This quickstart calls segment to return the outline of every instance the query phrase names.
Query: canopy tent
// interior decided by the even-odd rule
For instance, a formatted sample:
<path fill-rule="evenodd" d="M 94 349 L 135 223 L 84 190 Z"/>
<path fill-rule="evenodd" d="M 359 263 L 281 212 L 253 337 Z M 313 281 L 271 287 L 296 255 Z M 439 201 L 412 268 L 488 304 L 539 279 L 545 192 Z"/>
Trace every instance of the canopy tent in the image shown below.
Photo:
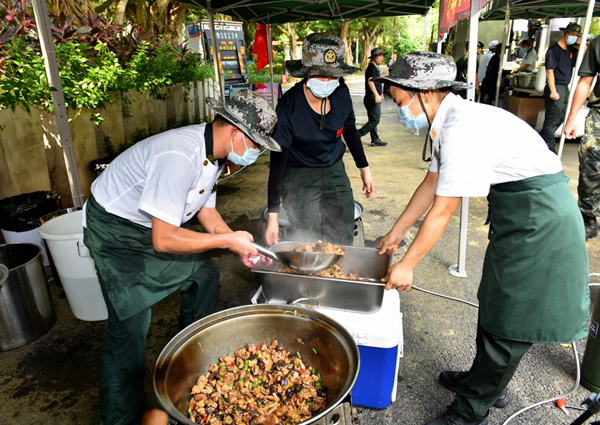
<path fill-rule="evenodd" d="M 588 11 L 589 0 L 512 0 L 510 3 L 510 11 L 511 19 L 548 19 L 566 17 L 584 17 Z M 491 0 L 487 7 L 482 12 L 482 20 L 504 20 L 506 13 L 508 0 Z M 600 5 L 595 4 L 593 14 L 595 16 L 600 16 Z"/>
<path fill-rule="evenodd" d="M 284 23 L 306 21 L 368 18 L 405 15 L 425 15 L 432 6 L 435 0 L 380 0 L 376 1 L 368 0 L 291 0 L 287 1 L 275 0 L 179 0 L 185 3 L 203 8 L 213 13 L 224 13 L 248 23 L 259 22 L 265 24 L 280 24 Z"/>

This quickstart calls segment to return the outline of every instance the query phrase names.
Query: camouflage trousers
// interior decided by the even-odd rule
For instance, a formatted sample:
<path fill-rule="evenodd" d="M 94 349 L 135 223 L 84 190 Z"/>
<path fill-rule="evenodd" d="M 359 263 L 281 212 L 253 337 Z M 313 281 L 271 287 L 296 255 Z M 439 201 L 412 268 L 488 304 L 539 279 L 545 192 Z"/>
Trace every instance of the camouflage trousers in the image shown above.
<path fill-rule="evenodd" d="M 578 204 L 580 209 L 583 214 L 593 216 L 600 216 L 600 110 L 592 107 L 586 119 L 585 130 L 585 134 L 582 139 L 579 150 L 579 179 L 577 191 L 578 191 Z"/>

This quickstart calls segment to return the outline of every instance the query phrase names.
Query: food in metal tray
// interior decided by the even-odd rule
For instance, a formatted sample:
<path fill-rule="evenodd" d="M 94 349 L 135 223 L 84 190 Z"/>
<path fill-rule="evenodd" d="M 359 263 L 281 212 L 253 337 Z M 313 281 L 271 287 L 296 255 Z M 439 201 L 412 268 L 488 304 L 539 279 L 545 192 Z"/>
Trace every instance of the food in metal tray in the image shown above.
<path fill-rule="evenodd" d="M 333 254 L 340 255 L 344 255 L 345 251 L 343 247 L 329 243 L 325 243 L 319 239 L 316 243 L 306 243 L 287 248 L 284 248 L 279 251 L 284 252 L 315 252 Z"/>
<path fill-rule="evenodd" d="M 297 424 L 309 419 L 326 407 L 327 395 L 322 385 L 320 375 L 316 370 L 303 362 L 299 352 L 294 355 L 287 351 L 275 340 L 269 345 L 264 344 L 260 347 L 250 344 L 231 355 L 220 357 L 218 362 L 210 365 L 206 374 L 201 375 L 191 391 L 192 397 L 189 404 L 188 415 L 193 422 L 206 425 L 238 424 L 277 425 Z M 298 339 L 301 344 L 306 344 Z"/>
<path fill-rule="evenodd" d="M 307 274 L 310 276 L 315 276 L 327 278 L 333 278 L 340 279 L 353 280 L 368 281 L 369 279 L 360 278 L 357 274 L 344 272 L 338 264 L 328 269 L 315 273 Z M 285 273 L 296 274 L 305 274 L 287 267 L 286 267 L 279 270 L 279 272 Z"/>

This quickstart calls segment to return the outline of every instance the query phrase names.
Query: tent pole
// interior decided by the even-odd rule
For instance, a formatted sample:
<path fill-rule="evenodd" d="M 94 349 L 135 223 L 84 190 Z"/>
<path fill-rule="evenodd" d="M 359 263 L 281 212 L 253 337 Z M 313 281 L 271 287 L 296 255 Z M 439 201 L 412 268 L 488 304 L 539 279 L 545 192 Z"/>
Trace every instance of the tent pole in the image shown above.
<path fill-rule="evenodd" d="M 217 46 L 216 34 L 216 30 L 214 20 L 214 14 L 213 10 L 211 6 L 211 1 L 207 0 L 207 7 L 208 11 L 209 23 L 211 32 L 213 55 L 213 61 L 215 76 L 215 81 L 216 87 L 222 102 L 225 102 L 224 87 L 222 87 L 218 63 L 219 59 L 219 52 Z"/>
<path fill-rule="evenodd" d="M 468 78 L 467 82 L 471 85 L 467 92 L 467 99 L 474 102 L 475 94 L 476 66 L 477 54 L 476 54 L 478 35 L 480 10 L 473 4 L 477 2 L 471 1 L 471 7 L 469 37 Z M 449 271 L 453 276 L 467 278 L 466 267 L 466 258 L 468 222 L 469 202 L 469 197 L 463 197 L 461 204 L 459 236 L 459 246 L 458 263 L 449 267 Z"/>
<path fill-rule="evenodd" d="M 571 82 L 569 88 L 569 99 L 565 113 L 562 128 L 564 131 L 564 125 L 570 112 L 574 95 L 575 89 L 579 80 L 578 73 L 585 54 L 585 44 L 587 40 L 595 6 L 595 0 L 589 0 L 584 29 L 582 36 L 582 45 L 580 46 L 575 67 L 573 73 Z M 565 135 L 563 130 L 561 134 L 558 153 L 559 160 L 561 158 L 563 151 L 565 140 Z"/>
<path fill-rule="evenodd" d="M 510 10 L 510 2 L 507 2 L 507 8 L 505 18 L 504 30 L 504 34 L 501 54 L 500 57 L 500 64 L 497 79 L 495 98 L 494 104 L 498 107 L 501 82 L 502 82 L 502 74 L 503 68 L 505 61 L 505 55 L 507 50 L 507 46 L 512 25 L 510 18 L 511 11 Z"/>
<path fill-rule="evenodd" d="M 33 0 L 34 13 L 37 26 L 42 53 L 44 60 L 47 78 L 49 85 L 55 89 L 51 94 L 54 107 L 60 142 L 63 150 L 73 203 L 75 207 L 82 207 L 84 203 L 84 197 L 81 186 L 68 118 L 61 81 L 58 68 L 55 49 L 50 28 L 50 24 L 46 2 L 45 0 Z"/>
<path fill-rule="evenodd" d="M 470 86 L 467 92 L 467 99 L 474 102 L 475 96 L 475 85 L 477 81 L 477 75 L 476 71 L 477 67 L 477 46 L 480 12 L 481 11 L 472 12 L 469 24 L 470 24 L 469 33 L 469 52 L 467 74 L 467 81 Z"/>
<path fill-rule="evenodd" d="M 272 28 L 270 22 L 270 17 L 267 26 L 267 30 L 268 56 L 270 72 L 270 79 L 271 101 L 272 107 L 275 108 L 274 85 L 273 65 L 272 48 Z"/>

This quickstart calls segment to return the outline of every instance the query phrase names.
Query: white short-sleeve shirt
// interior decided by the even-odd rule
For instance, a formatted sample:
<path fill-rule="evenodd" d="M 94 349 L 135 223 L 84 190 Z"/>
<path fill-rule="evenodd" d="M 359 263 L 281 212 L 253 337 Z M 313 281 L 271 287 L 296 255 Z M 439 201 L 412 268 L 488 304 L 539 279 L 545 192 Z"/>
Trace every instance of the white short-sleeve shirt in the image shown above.
<path fill-rule="evenodd" d="M 118 156 L 92 184 L 92 193 L 97 202 L 108 212 L 148 228 L 152 228 L 152 216 L 176 226 L 189 221 L 202 207 L 214 208 L 216 204 L 216 193 L 213 189 L 223 169 L 207 159 L 204 133 L 206 124 L 183 127 L 158 134 L 136 144 Z"/>
<path fill-rule="evenodd" d="M 428 171 L 439 172 L 436 195 L 448 197 L 476 197 L 487 196 L 491 186 L 546 174 L 554 174 L 562 171 L 562 165 L 556 154 L 552 153 L 538 133 L 524 121 L 507 111 L 492 106 L 471 102 L 450 93 L 442 102 L 437 112 L 430 131 L 435 152 Z"/>
<path fill-rule="evenodd" d="M 528 71 L 534 71 L 537 60 L 537 54 L 536 50 L 532 48 L 529 52 L 526 53 L 521 63 L 521 66 L 528 64 L 530 65 L 528 69 Z"/>

